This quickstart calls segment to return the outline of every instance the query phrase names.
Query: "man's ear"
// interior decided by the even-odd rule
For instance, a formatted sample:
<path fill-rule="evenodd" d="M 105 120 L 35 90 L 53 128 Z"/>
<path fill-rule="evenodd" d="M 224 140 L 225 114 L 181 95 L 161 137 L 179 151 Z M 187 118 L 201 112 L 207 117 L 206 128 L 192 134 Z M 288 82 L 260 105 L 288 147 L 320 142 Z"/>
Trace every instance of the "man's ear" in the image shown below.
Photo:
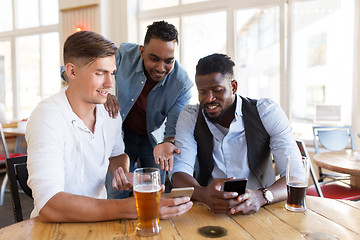
<path fill-rule="evenodd" d="M 141 59 L 144 60 L 143 54 L 144 52 L 144 46 L 140 45 L 139 48 L 141 55 Z"/>
<path fill-rule="evenodd" d="M 76 73 L 75 68 L 76 68 L 74 64 L 72 63 L 67 63 L 65 66 L 65 72 L 67 76 L 68 79 L 71 80 L 69 79 L 73 80 L 76 79 Z"/>
<path fill-rule="evenodd" d="M 236 80 L 234 78 L 231 82 L 232 92 L 234 94 L 236 94 L 238 85 Z"/>

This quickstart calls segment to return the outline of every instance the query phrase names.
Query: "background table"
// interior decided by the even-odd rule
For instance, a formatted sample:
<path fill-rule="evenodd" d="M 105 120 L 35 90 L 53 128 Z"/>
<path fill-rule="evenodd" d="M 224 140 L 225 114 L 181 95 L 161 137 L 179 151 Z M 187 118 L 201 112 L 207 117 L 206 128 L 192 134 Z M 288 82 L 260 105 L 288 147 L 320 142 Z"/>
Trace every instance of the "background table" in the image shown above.
<path fill-rule="evenodd" d="M 0 239 L 12 240 L 23 239 L 82 239 L 86 240 L 95 239 L 162 239 L 166 240 L 173 239 L 193 240 L 202 239 L 209 239 L 202 236 L 198 233 L 198 228 L 211 225 L 224 227 L 228 230 L 228 235 L 219 239 L 303 239 L 310 234 L 326 234 L 331 239 L 360 239 L 360 203 L 307 196 L 307 200 L 308 210 L 303 213 L 295 213 L 285 210 L 284 206 L 285 202 L 276 203 L 268 206 L 262 207 L 258 213 L 251 215 L 240 215 L 230 216 L 213 214 L 206 205 L 196 202 L 191 210 L 185 214 L 168 220 L 160 220 L 161 233 L 155 237 L 145 238 L 141 238 L 135 235 L 136 220 L 123 220 L 89 223 L 42 223 L 36 218 L 31 219 L 0 229 Z"/>
<path fill-rule="evenodd" d="M 16 140 L 14 152 L 17 153 L 26 153 L 27 147 L 26 141 L 25 138 L 25 128 L 12 127 L 10 128 L 3 128 L 3 133 L 4 131 L 5 136 L 16 136 Z"/>
<path fill-rule="evenodd" d="M 336 172 L 350 174 L 350 184 L 354 186 L 360 187 L 360 160 L 356 154 L 356 157 L 352 150 L 343 150 L 345 151 L 328 152 L 320 153 L 315 155 L 314 158 L 315 163 L 320 167 Z"/>

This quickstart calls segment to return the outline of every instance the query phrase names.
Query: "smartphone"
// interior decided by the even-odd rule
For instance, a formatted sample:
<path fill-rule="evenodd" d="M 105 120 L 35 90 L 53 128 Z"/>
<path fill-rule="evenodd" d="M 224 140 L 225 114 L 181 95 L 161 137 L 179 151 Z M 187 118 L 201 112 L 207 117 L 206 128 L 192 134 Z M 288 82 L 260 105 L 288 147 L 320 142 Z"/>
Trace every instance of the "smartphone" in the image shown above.
<path fill-rule="evenodd" d="M 237 192 L 239 196 L 245 193 L 245 191 L 247 183 L 247 179 L 243 178 L 244 179 L 233 179 L 225 181 L 224 186 L 224 191 L 229 192 Z"/>
<path fill-rule="evenodd" d="M 185 187 L 183 188 L 174 188 L 172 189 L 170 194 L 170 198 L 183 197 L 190 197 L 190 199 L 194 190 L 194 187 Z"/>

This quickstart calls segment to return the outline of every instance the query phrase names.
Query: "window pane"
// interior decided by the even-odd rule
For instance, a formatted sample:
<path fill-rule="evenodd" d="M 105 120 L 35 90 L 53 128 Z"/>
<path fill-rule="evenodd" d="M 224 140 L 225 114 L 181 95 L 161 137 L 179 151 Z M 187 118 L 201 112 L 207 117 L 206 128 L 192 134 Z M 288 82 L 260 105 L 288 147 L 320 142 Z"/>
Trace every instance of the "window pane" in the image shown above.
<path fill-rule="evenodd" d="M 148 10 L 162 8 L 175 6 L 179 4 L 179 0 L 140 0 L 139 2 L 140 10 Z"/>
<path fill-rule="evenodd" d="M 35 106 L 38 104 L 41 99 L 40 86 L 40 66 L 39 35 L 31 35 L 33 36 L 19 37 L 16 42 L 17 46 L 17 75 L 19 87 L 20 105 L 20 118 L 27 118 L 30 114 Z"/>
<path fill-rule="evenodd" d="M 12 1 L 10 0 L 1 0 L 0 3 L 0 32 L 8 31 L 12 30 L 13 23 L 12 10 Z"/>
<path fill-rule="evenodd" d="M 39 26 L 39 5 L 38 0 L 15 0 L 15 27 L 19 29 L 24 28 L 36 27 Z"/>
<path fill-rule="evenodd" d="M 341 124 L 351 124 L 352 93 L 353 65 L 353 57 L 354 1 L 350 0 L 318 0 L 309 2 L 299 2 L 294 5 L 293 29 L 292 64 L 292 89 L 291 93 L 292 101 L 292 118 L 299 123 L 298 125 L 292 124 L 295 130 L 302 133 L 308 133 L 304 138 L 312 139 L 312 126 L 315 122 L 316 110 L 318 105 L 340 105 L 341 111 Z"/>
<path fill-rule="evenodd" d="M 59 22 L 59 15 L 58 0 L 42 0 L 40 1 L 41 7 L 40 9 L 41 13 L 41 25 L 45 25 L 58 24 Z"/>
<path fill-rule="evenodd" d="M 0 103 L 4 104 L 5 105 L 6 115 L 7 120 L 10 121 L 13 119 L 13 104 L 12 83 L 11 60 L 11 45 L 10 41 L 2 41 L 4 42 L 0 42 Z"/>
<path fill-rule="evenodd" d="M 56 33 L 50 33 L 41 35 L 41 52 L 42 76 L 44 96 L 42 97 L 47 97 L 59 91 L 61 82 L 59 72 L 59 68 L 60 64 L 59 59 L 59 35 L 56 31 Z"/>
<path fill-rule="evenodd" d="M 217 13 L 212 13 L 190 16 L 183 16 L 182 35 L 182 40 L 181 46 L 183 55 L 181 61 L 183 66 L 188 73 L 190 78 L 194 81 L 195 72 L 195 68 L 199 59 L 213 53 L 226 53 L 226 12 L 215 12 Z M 193 96 L 191 100 L 192 103 L 197 102 L 197 90 L 195 86 L 192 90 Z"/>
<path fill-rule="evenodd" d="M 269 97 L 279 103 L 280 101 L 280 68 L 279 35 L 279 28 L 280 24 L 279 17 L 279 7 L 273 7 L 262 9 L 254 9 L 240 10 L 236 12 L 236 65 L 237 77 L 239 86 L 238 90 L 239 94 L 253 98 L 258 98 Z"/>

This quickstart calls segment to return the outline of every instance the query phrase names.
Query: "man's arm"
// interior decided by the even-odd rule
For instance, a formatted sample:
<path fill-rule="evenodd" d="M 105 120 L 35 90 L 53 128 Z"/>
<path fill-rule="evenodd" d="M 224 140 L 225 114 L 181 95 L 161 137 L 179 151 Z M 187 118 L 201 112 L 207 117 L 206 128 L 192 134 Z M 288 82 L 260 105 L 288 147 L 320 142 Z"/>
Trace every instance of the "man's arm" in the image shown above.
<path fill-rule="evenodd" d="M 130 160 L 127 154 L 126 155 L 125 153 L 118 156 L 110 158 L 109 171 L 112 177 L 113 177 L 112 186 L 117 190 L 129 190 L 133 185 L 133 173 L 129 172 L 130 164 Z"/>
<path fill-rule="evenodd" d="M 188 104 L 191 98 L 191 89 L 194 85 L 185 73 L 182 75 L 182 82 L 185 82 L 184 87 L 179 94 L 175 102 L 167 114 L 167 119 L 165 125 L 165 131 L 164 135 L 165 135 L 164 141 L 156 146 L 153 151 L 154 157 L 156 163 L 161 165 L 161 169 L 171 171 L 173 166 L 174 154 L 179 154 L 182 152 L 178 148 L 170 143 L 174 143 L 175 130 L 179 115 L 184 106 Z"/>
<path fill-rule="evenodd" d="M 46 222 L 78 222 L 101 221 L 111 220 L 125 218 L 135 219 L 137 216 L 134 198 L 120 199 L 99 199 L 76 195 L 64 192 L 59 192 L 52 197 L 44 206 L 39 213 L 40 220 Z"/>
<path fill-rule="evenodd" d="M 192 197 L 192 199 L 202 202 L 208 205 L 214 213 L 227 213 L 230 207 L 235 205 L 238 201 L 234 198 L 237 197 L 237 193 L 226 192 L 222 191 L 222 186 L 224 185 L 224 181 L 229 179 L 222 179 L 218 178 L 205 187 L 201 186 L 193 177 L 186 173 L 181 172 L 177 172 L 173 174 L 172 179 L 173 187 L 194 187 L 194 191 Z"/>
<path fill-rule="evenodd" d="M 41 221 L 46 222 L 86 222 L 101 221 L 121 219 L 135 219 L 137 216 L 134 198 L 118 199 L 97 199 L 63 192 L 59 192 L 50 199 L 39 212 L 39 217 Z M 164 199 L 162 198 L 160 202 L 160 218 L 164 219 L 178 216 L 186 212 L 191 208 L 193 204 L 188 197 L 181 197 L 183 198 Z"/>
<path fill-rule="evenodd" d="M 261 189 L 257 190 L 253 190 L 247 189 L 245 194 L 242 195 L 237 198 L 237 202 L 235 206 L 228 210 L 228 214 L 234 214 L 239 213 L 248 215 L 249 214 L 253 214 L 259 211 L 260 207 L 267 203 L 264 197 Z M 273 202 L 276 202 L 284 200 L 287 198 L 286 182 L 285 177 L 281 177 L 283 178 L 278 179 L 274 184 L 267 188 L 267 189 L 271 191 L 274 197 Z"/>

